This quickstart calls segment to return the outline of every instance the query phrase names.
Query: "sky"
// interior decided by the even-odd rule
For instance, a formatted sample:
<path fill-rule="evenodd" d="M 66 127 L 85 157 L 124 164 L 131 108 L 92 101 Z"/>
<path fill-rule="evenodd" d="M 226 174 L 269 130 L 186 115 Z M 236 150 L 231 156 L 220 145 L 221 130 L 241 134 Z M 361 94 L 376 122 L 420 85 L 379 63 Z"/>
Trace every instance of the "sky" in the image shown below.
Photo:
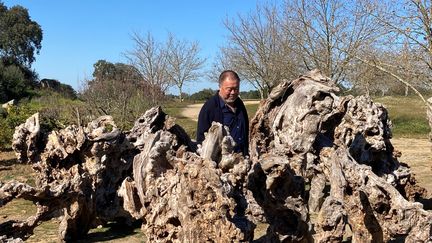
<path fill-rule="evenodd" d="M 211 65 L 221 46 L 226 42 L 228 33 L 223 24 L 223 20 L 227 18 L 234 18 L 239 15 L 245 15 L 256 9 L 257 4 L 264 2 L 260 0 L 156 0 L 152 1 L 148 0 L 53 0 L 40 1 L 32 0 L 3 0 L 4 4 L 9 8 L 16 5 L 20 5 L 28 9 L 30 17 L 40 25 L 43 31 L 42 47 L 32 67 L 39 75 L 40 79 L 46 78 L 55 79 L 70 85 L 76 90 L 80 89 L 83 80 L 90 79 L 93 72 L 93 64 L 100 60 L 104 60 L 114 63 L 121 62 L 126 63 L 123 53 L 133 49 L 134 43 L 131 36 L 134 32 L 144 36 L 148 31 L 159 41 L 164 42 L 169 31 L 179 38 L 199 42 L 201 49 L 201 57 L 207 58 L 205 70 L 209 70 Z M 217 82 L 204 79 L 203 80 L 185 85 L 184 92 L 191 94 L 206 88 L 217 89 Z M 242 83 L 242 90 L 251 90 L 250 86 Z M 178 94 L 177 89 L 171 88 L 168 93 Z"/>

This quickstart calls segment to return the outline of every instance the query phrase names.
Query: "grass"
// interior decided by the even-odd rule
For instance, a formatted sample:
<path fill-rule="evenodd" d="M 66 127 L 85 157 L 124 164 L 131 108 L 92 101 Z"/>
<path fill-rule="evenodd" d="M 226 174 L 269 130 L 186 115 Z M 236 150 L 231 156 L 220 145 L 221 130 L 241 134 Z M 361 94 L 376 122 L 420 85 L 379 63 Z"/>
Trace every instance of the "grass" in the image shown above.
<path fill-rule="evenodd" d="M 249 121 L 254 117 L 259 105 L 260 104 L 246 104 L 245 106 L 247 110 L 249 119 Z"/>
<path fill-rule="evenodd" d="M 183 109 L 188 105 L 193 104 L 193 102 L 188 101 L 185 101 L 181 102 L 171 102 L 163 105 L 162 107 L 163 111 L 169 115 L 169 116 L 177 118 L 176 119 L 176 124 L 180 125 L 187 133 L 191 138 L 196 138 L 196 134 L 197 122 L 186 117 L 185 117 L 181 114 Z"/>
<path fill-rule="evenodd" d="M 426 116 L 426 106 L 420 98 L 416 96 L 389 96 L 385 97 L 379 97 L 373 98 L 374 102 L 382 103 L 386 107 L 388 111 L 390 120 L 392 121 L 393 127 L 392 129 L 393 137 L 400 138 L 428 138 L 428 134 L 430 130 Z"/>
<path fill-rule="evenodd" d="M 32 186 L 35 186 L 35 173 L 31 167 L 27 164 L 19 164 L 16 159 L 14 151 L 0 151 L 0 182 L 6 182 L 11 180 L 15 180 L 21 182 L 26 183 Z"/>

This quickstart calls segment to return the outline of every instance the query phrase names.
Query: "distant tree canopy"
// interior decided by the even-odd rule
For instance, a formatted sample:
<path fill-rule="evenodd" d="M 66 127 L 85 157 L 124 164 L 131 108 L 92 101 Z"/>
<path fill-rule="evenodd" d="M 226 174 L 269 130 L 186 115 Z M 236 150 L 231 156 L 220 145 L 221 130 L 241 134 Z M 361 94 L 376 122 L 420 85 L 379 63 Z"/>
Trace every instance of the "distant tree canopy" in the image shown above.
<path fill-rule="evenodd" d="M 190 100 L 203 101 L 207 100 L 213 96 L 217 91 L 218 90 L 208 89 L 204 89 L 202 90 L 197 92 L 190 95 L 191 96 L 185 96 Z M 241 91 L 240 93 L 240 97 L 243 99 L 260 99 L 260 92 L 257 90 L 252 90 L 248 91 Z"/>
<path fill-rule="evenodd" d="M 66 98 L 72 99 L 76 99 L 77 98 L 77 94 L 76 92 L 70 85 L 61 83 L 57 80 L 53 79 L 43 79 L 41 80 L 40 81 L 40 85 L 42 89 L 46 89 L 51 90 L 57 93 Z"/>
<path fill-rule="evenodd" d="M 31 70 L 31 65 L 35 59 L 34 55 L 38 53 L 41 48 L 42 34 L 42 29 L 36 22 L 31 20 L 27 10 L 20 6 L 14 6 L 9 9 L 0 1 L 0 102 L 5 102 L 12 99 L 19 99 L 27 95 L 28 91 L 36 87 L 37 74 Z"/>
<path fill-rule="evenodd" d="M 191 95 L 189 97 L 190 100 L 206 100 L 213 96 L 216 92 L 217 90 L 208 89 L 204 89 Z"/>
<path fill-rule="evenodd" d="M 252 90 L 248 91 L 241 91 L 240 93 L 240 97 L 243 99 L 260 99 L 260 92 L 257 90 Z"/>
<path fill-rule="evenodd" d="M 34 55 L 39 53 L 41 48 L 42 34 L 42 30 L 38 23 L 31 20 L 27 10 L 23 7 L 18 5 L 14 6 L 9 9 L 1 2 L 0 3 L 0 56 L 6 64 L 17 64 L 24 65 L 28 67 L 32 64 L 35 59 Z"/>
<path fill-rule="evenodd" d="M 150 87 L 150 84 L 144 82 L 142 77 L 138 70 L 133 66 L 122 63 L 112 63 L 105 60 L 98 60 L 94 65 L 93 79 L 87 80 L 86 81 L 80 95 L 83 100 L 87 103 L 87 108 L 91 115 L 95 118 L 101 115 L 112 115 L 120 127 L 127 128 L 132 125 L 135 118 L 140 115 L 153 104 L 153 98 L 149 96 L 149 90 L 152 90 L 159 97 L 163 96 L 161 90 L 154 87 Z"/>

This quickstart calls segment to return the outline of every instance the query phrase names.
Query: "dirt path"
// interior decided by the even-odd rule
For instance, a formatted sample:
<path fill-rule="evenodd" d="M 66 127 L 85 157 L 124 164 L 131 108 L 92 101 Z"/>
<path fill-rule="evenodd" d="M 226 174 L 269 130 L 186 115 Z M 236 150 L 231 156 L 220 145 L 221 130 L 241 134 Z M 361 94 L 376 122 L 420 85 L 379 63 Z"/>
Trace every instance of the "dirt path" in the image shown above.
<path fill-rule="evenodd" d="M 398 160 L 409 165 L 414 173 L 415 177 L 420 185 L 428 190 L 430 195 L 432 192 L 432 143 L 425 139 L 394 138 L 391 141 L 395 149 L 402 152 L 402 157 Z"/>
<path fill-rule="evenodd" d="M 204 104 L 201 103 L 197 104 L 192 104 L 187 106 L 181 111 L 181 115 L 192 120 L 197 121 L 198 121 L 198 115 L 200 110 L 203 105 Z"/>
<path fill-rule="evenodd" d="M 197 121 L 198 115 L 202 106 L 203 106 L 203 103 L 198 103 L 200 104 L 192 104 L 187 106 L 182 110 L 181 114 L 185 117 L 189 118 L 195 121 Z M 252 100 L 248 101 L 244 101 L 244 104 L 257 104 L 261 101 L 257 100 Z"/>

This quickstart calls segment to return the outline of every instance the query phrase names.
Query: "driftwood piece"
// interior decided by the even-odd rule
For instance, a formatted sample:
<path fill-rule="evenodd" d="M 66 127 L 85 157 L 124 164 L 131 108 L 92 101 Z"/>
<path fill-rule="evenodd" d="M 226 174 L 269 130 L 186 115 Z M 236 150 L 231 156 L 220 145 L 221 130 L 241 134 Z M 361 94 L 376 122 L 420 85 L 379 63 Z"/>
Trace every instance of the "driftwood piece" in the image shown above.
<path fill-rule="evenodd" d="M 33 162 L 33 169 L 37 171 L 36 188 L 14 182 L 5 183 L 0 189 L 0 202 L 4 205 L 12 198 L 21 198 L 32 201 L 36 204 L 38 213 L 23 222 L 13 222 L 6 223 L 0 227 L 1 234 L 26 239 L 40 221 L 48 220 L 58 214 L 62 214 L 59 230 L 59 239 L 68 240 L 79 238 L 86 234 L 88 230 L 106 221 L 122 218 L 127 220 L 131 218 L 122 208 L 121 203 L 116 191 L 124 178 L 124 174 L 129 174 L 134 153 L 133 148 L 123 134 L 118 130 L 110 117 L 102 117 L 90 123 L 85 127 L 70 126 L 58 131 L 53 131 L 47 135 L 40 134 L 38 140 L 34 139 L 33 132 L 28 135 L 27 131 L 35 131 L 39 126 L 36 114 L 17 129 L 14 136 L 20 144 L 30 144 L 26 146 L 16 146 L 15 150 L 22 155 L 18 158 L 28 162 Z M 46 140 L 45 144 L 39 143 Z M 4 232 L 1 229 L 9 229 Z"/>
<path fill-rule="evenodd" d="M 12 150 L 16 151 L 16 155 L 19 162 L 24 163 L 28 163 L 35 160 L 37 155 L 41 152 L 37 146 L 39 143 L 38 139 L 40 138 L 40 130 L 39 113 L 35 113 L 35 114 L 28 118 L 26 122 L 16 127 L 15 131 L 13 135 L 12 146 Z"/>
<path fill-rule="evenodd" d="M 398 240 L 426 242 L 432 240 L 432 213 L 423 209 L 423 205 L 416 201 L 426 196 L 426 191 L 418 186 L 408 166 L 398 161 L 391 145 L 391 123 L 383 106 L 373 102 L 369 97 L 337 96 L 338 89 L 331 80 L 314 70 L 294 80 L 281 82 L 261 104 L 250 125 L 250 157 L 244 158 L 241 154 L 233 153 L 234 142 L 227 128 L 218 123 L 212 124 L 202 145 L 196 145 L 181 127 L 158 107 L 150 109 L 136 121 L 133 128 L 126 132 L 119 130 L 109 116 L 101 117 L 84 127 L 72 126 L 46 134 L 39 132 L 36 116 L 16 130 L 16 150 L 21 160 L 32 163 L 37 175 L 35 188 L 18 182 L 0 183 L 0 207 L 17 197 L 36 202 L 39 213 L 22 222 L 8 222 L 0 225 L 0 239 L 26 239 L 38 222 L 49 219 L 60 212 L 59 240 L 67 240 L 82 237 L 91 228 L 110 220 L 142 221 L 141 228 L 150 242 L 200 242 L 205 241 L 226 242 L 253 241 L 256 224 L 268 224 L 267 232 L 255 240 L 259 242 L 339 242 L 346 239 L 356 242 L 378 242 Z"/>
<path fill-rule="evenodd" d="M 164 124 L 165 120 L 156 117 L 163 117 L 161 110 L 150 110 L 140 119 L 143 123 L 136 123 L 132 131 L 141 131 L 137 140 L 142 141 L 140 152 L 134 159 L 133 164 L 134 182 L 129 178 L 124 181 L 119 193 L 124 199 L 124 207 L 132 215 L 143 220 L 142 228 L 149 241 L 168 242 L 198 242 L 208 240 L 219 242 L 238 241 L 250 238 L 252 227 L 243 229 L 245 232 L 235 225 L 235 201 L 232 196 L 234 183 L 246 175 L 247 167 L 240 168 L 235 166 L 240 161 L 233 158 L 232 151 L 226 151 L 233 147 L 228 145 L 221 149 L 221 143 L 226 132 L 220 124 L 213 124 L 209 131 L 203 144 L 201 156 L 188 150 L 185 144 L 180 143 L 179 134 L 171 133 Z M 223 162 L 224 168 L 229 175 L 224 174 L 212 157 Z M 213 142 L 217 142 L 220 146 L 215 146 Z M 225 160 L 224 155 L 230 156 Z M 216 148 L 219 152 L 212 152 Z M 151 121 L 160 121 L 157 124 Z"/>
<path fill-rule="evenodd" d="M 346 224 L 352 229 L 352 239 L 360 242 L 398 239 L 426 241 L 431 240 L 431 214 L 421 209 L 422 205 L 413 201 L 426 195 L 425 190 L 416 185 L 409 169 L 405 164 L 399 163 L 393 154 L 393 148 L 390 142 L 391 134 L 391 125 L 384 107 L 374 103 L 367 97 L 339 97 L 335 95 L 337 89 L 332 82 L 317 71 L 313 71 L 295 80 L 282 82 L 279 86 L 260 107 L 251 123 L 251 156 L 255 167 L 262 167 L 268 157 L 272 157 L 274 161 L 280 161 L 277 166 L 283 168 L 288 167 L 292 170 L 277 174 L 267 173 L 256 175 L 256 181 L 286 181 L 285 176 L 302 178 L 289 187 L 280 185 L 276 188 L 285 188 L 286 194 L 275 199 L 273 195 L 264 195 L 262 201 L 267 202 L 274 200 L 286 200 L 286 196 L 298 190 L 296 185 L 307 184 L 311 189 L 303 194 L 299 194 L 305 205 L 308 197 L 309 214 L 314 230 L 302 232 L 303 239 L 307 239 L 310 234 L 317 242 L 340 241 L 345 234 Z M 291 227 L 286 223 L 283 237 L 279 234 L 277 238 L 281 240 L 287 237 L 297 240 L 302 238 L 295 234 L 297 226 Z M 270 206 L 264 211 L 265 215 L 275 215 L 279 213 Z M 253 191 L 257 186 L 253 184 L 249 188 Z M 328 151 L 338 151 L 336 156 Z M 359 177 L 359 173 L 365 173 L 364 177 Z"/>

